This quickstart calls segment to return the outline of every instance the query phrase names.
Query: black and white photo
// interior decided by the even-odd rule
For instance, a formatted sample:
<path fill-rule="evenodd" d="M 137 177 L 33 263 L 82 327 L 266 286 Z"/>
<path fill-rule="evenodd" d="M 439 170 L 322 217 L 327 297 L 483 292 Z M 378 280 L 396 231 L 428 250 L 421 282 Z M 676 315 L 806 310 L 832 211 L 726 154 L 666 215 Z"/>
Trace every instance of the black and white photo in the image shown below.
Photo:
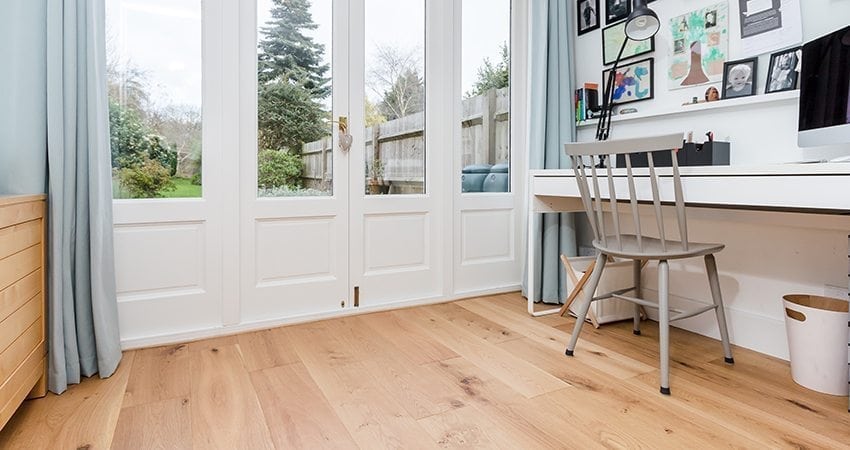
<path fill-rule="evenodd" d="M 631 2 L 628 0 L 605 0 L 606 6 L 606 24 L 610 24 L 626 18 L 631 11 Z"/>
<path fill-rule="evenodd" d="M 599 0 L 577 0 L 577 19 L 578 21 L 577 34 L 581 35 L 596 29 L 600 27 L 598 12 L 599 12 Z"/>
<path fill-rule="evenodd" d="M 717 24 L 717 11 L 715 10 L 711 10 L 705 13 L 705 23 L 704 27 L 707 28 L 711 28 L 716 26 Z"/>
<path fill-rule="evenodd" d="M 723 99 L 742 97 L 754 95 L 756 91 L 757 57 L 741 60 L 729 61 L 724 64 L 723 81 Z"/>
<path fill-rule="evenodd" d="M 765 90 L 766 93 L 778 92 L 792 90 L 797 88 L 798 83 L 802 49 L 798 47 L 777 52 L 771 55 L 770 62 Z"/>

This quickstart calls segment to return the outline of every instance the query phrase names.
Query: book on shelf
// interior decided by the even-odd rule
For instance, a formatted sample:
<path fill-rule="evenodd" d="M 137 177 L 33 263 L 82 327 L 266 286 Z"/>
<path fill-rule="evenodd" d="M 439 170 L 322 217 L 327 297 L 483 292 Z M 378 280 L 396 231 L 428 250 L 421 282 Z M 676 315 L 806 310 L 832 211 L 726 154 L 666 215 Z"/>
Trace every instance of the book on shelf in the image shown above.
<path fill-rule="evenodd" d="M 585 83 L 582 88 L 577 89 L 575 95 L 576 118 L 577 122 L 584 121 L 593 118 L 594 114 L 599 108 L 598 84 L 594 83 Z"/>

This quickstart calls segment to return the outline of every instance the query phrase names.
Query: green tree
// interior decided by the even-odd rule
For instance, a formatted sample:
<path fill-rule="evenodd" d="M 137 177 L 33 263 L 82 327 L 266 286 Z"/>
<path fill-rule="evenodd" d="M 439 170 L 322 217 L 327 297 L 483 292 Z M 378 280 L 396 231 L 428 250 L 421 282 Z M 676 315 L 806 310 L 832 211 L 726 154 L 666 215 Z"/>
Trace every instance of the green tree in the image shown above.
<path fill-rule="evenodd" d="M 281 150 L 287 150 L 293 153 L 299 154 L 304 143 L 318 140 L 330 131 L 324 121 L 327 115 L 309 92 L 299 85 L 285 82 L 275 82 L 260 86 L 259 91 L 258 116 L 258 143 L 260 149 Z"/>
<path fill-rule="evenodd" d="M 284 151 L 272 150 L 261 150 L 258 155 L 258 188 L 271 189 L 287 186 L 285 187 L 295 188 L 299 186 L 303 165 L 301 156 Z"/>
<path fill-rule="evenodd" d="M 301 85 L 319 98 L 325 98 L 330 92 L 325 75 L 329 69 L 328 65 L 322 63 L 324 52 L 324 45 L 316 42 L 310 37 L 305 35 L 305 31 L 314 30 L 318 27 L 313 21 L 309 8 L 310 0 L 273 0 L 274 5 L 271 10 L 271 18 L 261 30 L 264 36 L 259 45 L 258 77 L 260 84 L 275 82 L 285 82 Z"/>
<path fill-rule="evenodd" d="M 364 100 L 364 104 L 365 126 L 368 127 L 381 124 L 387 121 L 386 117 L 382 115 L 377 106 L 366 97 Z"/>
<path fill-rule="evenodd" d="M 151 159 L 146 159 L 138 165 L 131 167 L 116 169 L 118 181 L 122 188 L 128 193 L 130 198 L 154 198 L 163 196 L 163 192 L 172 190 L 176 187 L 171 178 L 168 169 L 159 162 Z"/>
<path fill-rule="evenodd" d="M 140 166 L 147 160 L 153 160 L 159 163 L 173 175 L 176 171 L 177 157 L 175 149 L 167 144 L 162 136 L 153 133 L 142 121 L 134 110 L 125 107 L 114 101 L 110 101 L 109 106 L 110 132 L 110 141 L 113 167 L 120 169 Z"/>
<path fill-rule="evenodd" d="M 477 80 L 473 83 L 472 90 L 466 94 L 466 97 L 472 97 L 480 95 L 491 89 L 499 89 L 508 87 L 510 80 L 510 55 L 507 43 L 503 43 L 500 47 L 501 59 L 498 63 L 494 64 L 487 58 L 484 59 L 482 66 L 477 69 Z"/>

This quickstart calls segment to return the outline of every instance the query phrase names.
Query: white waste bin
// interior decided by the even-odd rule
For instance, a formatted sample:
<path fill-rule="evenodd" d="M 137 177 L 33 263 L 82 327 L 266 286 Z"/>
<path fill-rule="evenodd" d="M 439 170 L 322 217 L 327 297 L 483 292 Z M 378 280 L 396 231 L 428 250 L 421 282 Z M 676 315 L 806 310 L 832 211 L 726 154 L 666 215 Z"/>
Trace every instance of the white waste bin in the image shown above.
<path fill-rule="evenodd" d="M 828 394 L 844 396 L 848 396 L 848 301 L 811 295 L 784 295 L 786 329 L 789 348 L 792 378 L 797 383 L 809 389 Z"/>

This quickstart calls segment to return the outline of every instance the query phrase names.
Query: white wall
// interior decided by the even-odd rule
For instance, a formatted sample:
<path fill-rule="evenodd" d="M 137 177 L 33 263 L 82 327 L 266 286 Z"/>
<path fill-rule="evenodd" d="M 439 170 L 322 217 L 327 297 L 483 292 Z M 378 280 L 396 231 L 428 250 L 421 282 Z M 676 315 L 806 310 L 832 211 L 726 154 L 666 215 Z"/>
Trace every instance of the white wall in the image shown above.
<path fill-rule="evenodd" d="M 644 135 L 648 132 L 693 131 L 695 140 L 703 138 L 706 131 L 713 131 L 717 140 L 731 141 L 731 164 L 748 164 L 778 163 L 814 159 L 827 159 L 850 154 L 850 145 L 801 149 L 797 145 L 797 98 L 776 102 L 757 104 L 713 111 L 688 112 L 690 107 L 681 105 L 695 96 L 702 99 L 708 85 L 668 91 L 666 85 L 666 72 L 668 42 L 665 31 L 669 19 L 691 10 L 718 3 L 721 0 L 662 0 L 649 4 L 659 15 L 663 27 L 656 37 L 655 53 L 634 57 L 633 61 L 652 56 L 655 60 L 655 99 L 632 103 L 627 106 L 636 108 L 641 116 L 663 111 L 680 110 L 685 114 L 668 115 L 659 121 L 651 117 L 612 123 L 611 138 L 622 138 Z M 850 0 L 800 0 L 803 20 L 803 40 L 808 41 L 850 24 Z M 601 83 L 602 74 L 601 29 L 576 38 L 576 80 L 579 85 L 586 82 Z M 737 59 L 750 56 L 741 53 L 737 0 L 729 0 L 729 59 Z M 759 57 L 757 84 L 759 95 L 763 95 L 769 55 Z M 595 133 L 595 126 L 579 127 L 579 140 L 592 140 Z M 720 83 L 714 83 L 716 87 L 720 90 Z"/>
<path fill-rule="evenodd" d="M 848 230 L 833 226 L 825 219 L 784 214 L 755 212 L 749 213 L 704 210 L 690 215 L 690 239 L 726 243 L 726 249 L 717 256 L 732 339 L 736 344 L 787 359 L 787 349 L 781 296 L 788 293 L 839 294 L 826 285 L 837 286 L 845 292 L 848 286 L 847 245 Z M 707 131 L 714 131 L 716 139 L 731 141 L 731 162 L 735 165 L 752 165 L 814 159 L 827 159 L 850 153 L 850 145 L 802 149 L 797 146 L 797 97 L 785 95 L 783 100 L 688 112 L 681 104 L 694 96 L 702 97 L 707 86 L 667 91 L 665 75 L 668 43 L 662 30 L 656 38 L 656 51 L 648 55 L 655 58 L 655 99 L 628 105 L 638 109 L 640 115 L 680 110 L 686 113 L 619 121 L 612 123 L 611 138 L 624 138 L 666 132 L 693 131 L 696 141 Z M 850 0 L 801 0 L 804 42 L 850 24 Z M 687 304 L 690 300 L 705 301 L 710 299 L 701 259 L 695 259 L 684 264 L 671 264 L 671 292 L 674 304 Z M 577 83 L 601 82 L 601 31 L 595 31 L 576 38 Z M 649 4 L 659 14 L 663 27 L 670 17 L 717 2 L 710 0 L 689 1 L 663 0 Z M 740 33 L 737 19 L 738 1 L 730 0 L 729 5 L 730 27 L 729 53 L 731 59 L 740 58 Z M 717 333 L 714 318 L 707 314 L 677 324 L 684 328 L 715 337 Z M 759 58 L 758 91 L 763 94 L 768 61 L 767 54 Z M 649 296 L 654 294 L 656 271 L 652 266 L 645 273 Z M 593 140 L 595 126 L 579 127 L 578 138 L 585 141 Z"/>

